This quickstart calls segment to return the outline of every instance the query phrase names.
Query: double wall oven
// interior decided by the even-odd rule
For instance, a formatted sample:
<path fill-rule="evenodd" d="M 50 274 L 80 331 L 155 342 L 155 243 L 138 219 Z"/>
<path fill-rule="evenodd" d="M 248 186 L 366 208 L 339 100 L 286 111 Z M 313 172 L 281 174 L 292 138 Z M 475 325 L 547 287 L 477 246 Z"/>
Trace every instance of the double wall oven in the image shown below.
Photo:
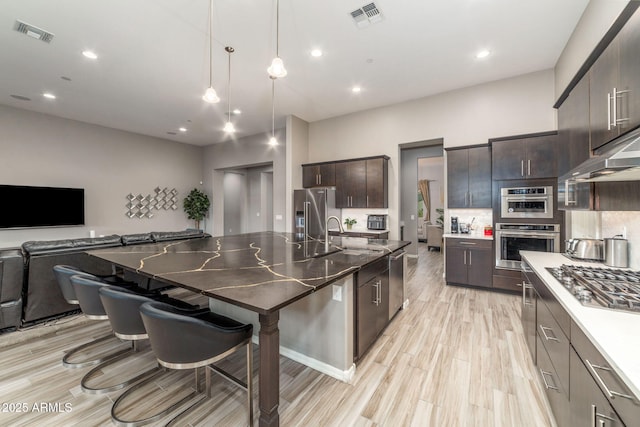
<path fill-rule="evenodd" d="M 495 225 L 495 265 L 497 269 L 520 270 L 521 266 L 520 250 L 551 252 L 559 252 L 561 248 L 560 241 L 560 224 L 554 222 L 554 187 L 550 185 L 528 186 L 513 186 L 503 185 L 500 189 L 500 218 Z"/>

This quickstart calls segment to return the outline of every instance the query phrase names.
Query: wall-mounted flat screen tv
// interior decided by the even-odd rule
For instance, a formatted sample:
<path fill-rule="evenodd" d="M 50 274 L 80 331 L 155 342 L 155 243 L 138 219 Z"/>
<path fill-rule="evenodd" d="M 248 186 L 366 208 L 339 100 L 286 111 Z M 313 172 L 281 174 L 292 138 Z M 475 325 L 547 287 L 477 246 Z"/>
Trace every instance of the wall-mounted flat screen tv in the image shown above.
<path fill-rule="evenodd" d="M 0 228 L 58 227 L 84 225 L 85 221 L 84 198 L 84 189 L 78 188 L 70 188 L 0 185 Z"/>

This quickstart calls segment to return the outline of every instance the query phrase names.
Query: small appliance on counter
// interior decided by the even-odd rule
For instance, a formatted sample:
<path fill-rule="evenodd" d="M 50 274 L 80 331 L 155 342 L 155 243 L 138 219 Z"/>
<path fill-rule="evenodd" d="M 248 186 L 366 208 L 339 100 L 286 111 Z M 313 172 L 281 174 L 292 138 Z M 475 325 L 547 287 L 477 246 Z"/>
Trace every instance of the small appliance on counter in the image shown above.
<path fill-rule="evenodd" d="M 451 220 L 451 233 L 456 234 L 459 232 L 458 221 L 458 217 L 453 217 L 452 215 Z"/>
<path fill-rule="evenodd" d="M 583 238 L 575 238 L 567 240 L 566 255 L 570 258 L 580 260 L 603 261 L 604 259 L 603 241 L 601 239 Z"/>
<path fill-rule="evenodd" d="M 387 214 L 377 214 L 373 215 L 369 214 L 367 218 L 367 228 L 370 230 L 387 230 Z"/>
<path fill-rule="evenodd" d="M 459 232 L 462 234 L 469 234 L 470 231 L 469 224 L 465 223 L 460 223 L 459 226 Z"/>
<path fill-rule="evenodd" d="M 626 239 L 622 238 L 622 235 L 617 235 L 612 238 L 604 238 L 604 264 L 610 266 L 624 268 L 628 267 L 628 243 Z"/>

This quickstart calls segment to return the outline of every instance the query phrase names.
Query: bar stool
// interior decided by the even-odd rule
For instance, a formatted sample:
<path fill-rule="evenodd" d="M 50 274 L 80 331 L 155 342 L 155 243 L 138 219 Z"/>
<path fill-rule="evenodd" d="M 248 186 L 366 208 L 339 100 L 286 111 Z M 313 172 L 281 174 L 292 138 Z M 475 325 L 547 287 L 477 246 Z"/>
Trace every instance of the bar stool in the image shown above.
<path fill-rule="evenodd" d="M 147 379 L 124 392 L 112 405 L 112 419 L 117 425 L 138 426 L 155 421 L 168 414 L 201 393 L 198 383 L 198 368 L 205 367 L 205 381 L 206 393 L 197 401 L 190 405 L 170 421 L 167 425 L 175 425 L 181 417 L 209 398 L 211 394 L 211 386 L 210 371 L 215 372 L 239 386 L 247 392 L 248 425 L 253 426 L 252 371 L 252 338 L 253 328 L 251 324 L 243 324 L 234 320 L 211 312 L 207 309 L 192 311 L 181 309 L 162 302 L 147 302 L 139 308 L 150 341 L 151 347 L 159 362 L 165 368 L 178 370 L 195 369 L 196 383 L 195 391 L 181 400 L 158 413 L 143 419 L 130 421 L 123 420 L 117 414 L 119 407 L 136 388 L 155 380 L 155 376 Z M 237 351 L 246 346 L 246 368 L 247 380 L 246 382 L 211 364 L 219 361 Z"/>
<path fill-rule="evenodd" d="M 71 277 L 75 275 L 82 276 L 96 280 L 100 280 L 99 277 L 73 266 L 67 265 L 54 265 L 53 271 L 64 298 L 69 304 L 76 305 L 80 305 L 74 288 L 71 282 Z M 114 338 L 113 332 L 69 350 L 64 356 L 62 360 L 63 366 L 70 368 L 79 368 L 97 364 L 104 360 L 100 357 L 81 360 L 77 362 L 72 362 L 71 359 L 77 353 L 108 340 Z"/>
<path fill-rule="evenodd" d="M 84 315 L 91 320 L 108 320 L 108 316 L 103 306 L 98 293 L 99 289 L 103 287 L 112 287 L 113 285 L 108 284 L 87 275 L 74 275 L 69 278 L 72 285 L 81 309 Z M 135 347 L 132 340 L 128 348 L 116 350 L 96 358 L 91 361 L 90 365 L 101 363 L 134 351 Z M 112 330 L 110 335 L 103 337 L 79 347 L 75 350 L 90 347 L 88 346 L 103 341 L 108 338 L 116 338 Z M 88 362 L 81 366 L 88 366 Z"/>

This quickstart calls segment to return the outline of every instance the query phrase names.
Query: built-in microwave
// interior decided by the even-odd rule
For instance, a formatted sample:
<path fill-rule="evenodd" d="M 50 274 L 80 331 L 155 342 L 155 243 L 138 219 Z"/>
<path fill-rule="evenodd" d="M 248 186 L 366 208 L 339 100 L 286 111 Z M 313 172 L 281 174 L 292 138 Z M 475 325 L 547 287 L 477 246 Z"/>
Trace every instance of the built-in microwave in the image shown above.
<path fill-rule="evenodd" d="M 524 218 L 553 218 L 554 214 L 554 199 L 552 186 L 541 186 L 537 187 L 523 187 L 501 188 L 501 203 L 500 205 L 501 217 L 506 219 L 513 218 L 519 219 Z"/>

